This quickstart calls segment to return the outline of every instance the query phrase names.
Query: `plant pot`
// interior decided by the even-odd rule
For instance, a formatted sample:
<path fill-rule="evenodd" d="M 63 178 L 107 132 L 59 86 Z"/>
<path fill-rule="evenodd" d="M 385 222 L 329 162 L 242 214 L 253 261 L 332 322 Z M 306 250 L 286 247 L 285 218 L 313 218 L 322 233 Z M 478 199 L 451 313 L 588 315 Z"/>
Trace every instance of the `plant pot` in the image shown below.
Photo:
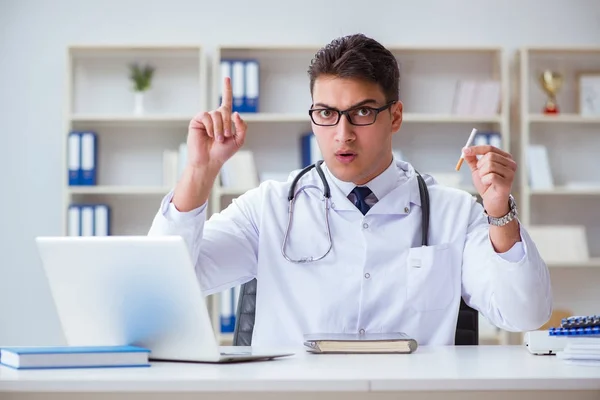
<path fill-rule="evenodd" d="M 144 113 L 144 92 L 134 92 L 134 114 L 137 115 L 143 115 Z"/>

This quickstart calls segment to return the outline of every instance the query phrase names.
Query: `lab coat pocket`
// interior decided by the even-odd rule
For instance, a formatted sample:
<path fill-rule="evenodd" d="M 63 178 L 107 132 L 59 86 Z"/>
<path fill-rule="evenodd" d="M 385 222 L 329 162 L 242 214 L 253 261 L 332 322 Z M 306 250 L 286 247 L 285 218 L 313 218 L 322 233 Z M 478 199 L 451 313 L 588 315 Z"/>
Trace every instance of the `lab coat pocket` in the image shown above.
<path fill-rule="evenodd" d="M 453 297 L 454 286 L 452 280 L 452 253 L 450 243 L 438 244 L 440 245 L 425 246 L 410 248 L 407 257 L 407 305 L 417 311 L 429 311 L 445 309 L 449 304 Z"/>

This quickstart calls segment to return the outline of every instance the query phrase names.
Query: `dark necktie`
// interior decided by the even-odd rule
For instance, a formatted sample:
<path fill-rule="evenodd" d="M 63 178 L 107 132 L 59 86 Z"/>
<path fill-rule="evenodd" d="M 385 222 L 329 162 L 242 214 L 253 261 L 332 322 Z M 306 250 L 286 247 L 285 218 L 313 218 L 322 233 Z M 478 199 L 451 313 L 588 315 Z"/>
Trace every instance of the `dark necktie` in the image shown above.
<path fill-rule="evenodd" d="M 367 187 L 360 187 L 356 186 L 352 191 L 356 198 L 354 203 L 357 208 L 361 211 L 364 216 L 371 207 L 366 203 L 366 197 L 373 192 Z"/>

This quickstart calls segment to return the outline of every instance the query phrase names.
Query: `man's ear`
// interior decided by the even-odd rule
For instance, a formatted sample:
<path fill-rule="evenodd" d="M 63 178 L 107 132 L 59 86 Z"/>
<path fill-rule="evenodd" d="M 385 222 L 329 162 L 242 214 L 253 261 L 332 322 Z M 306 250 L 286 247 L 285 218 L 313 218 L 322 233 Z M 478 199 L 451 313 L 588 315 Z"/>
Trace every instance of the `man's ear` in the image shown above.
<path fill-rule="evenodd" d="M 397 101 L 391 108 L 392 112 L 392 132 L 396 132 L 399 130 L 402 123 L 403 111 L 403 105 L 401 101 Z"/>

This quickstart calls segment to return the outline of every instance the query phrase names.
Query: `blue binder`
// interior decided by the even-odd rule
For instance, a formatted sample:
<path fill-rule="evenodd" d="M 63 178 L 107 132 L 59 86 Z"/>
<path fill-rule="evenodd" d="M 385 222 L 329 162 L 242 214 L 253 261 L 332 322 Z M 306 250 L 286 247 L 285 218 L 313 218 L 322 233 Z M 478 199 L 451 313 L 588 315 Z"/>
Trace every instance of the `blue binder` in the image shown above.
<path fill-rule="evenodd" d="M 111 235 L 111 210 L 109 205 L 105 204 L 71 204 L 68 209 L 67 221 L 68 231 L 68 236 L 107 236 Z"/>
<path fill-rule="evenodd" d="M 564 328 L 560 327 L 556 328 L 549 328 L 549 335 L 552 336 L 600 336 L 600 326 L 594 326 L 596 327 L 576 328 Z"/>
<path fill-rule="evenodd" d="M 246 112 L 245 101 L 245 64 L 243 60 L 230 60 L 231 64 L 231 80 L 233 100 L 232 111 L 241 113 Z"/>
<path fill-rule="evenodd" d="M 96 185 L 97 177 L 97 135 L 95 132 L 87 131 L 81 133 L 81 185 Z"/>
<path fill-rule="evenodd" d="M 567 318 L 563 318 L 559 327 L 553 327 L 548 330 L 550 336 L 600 336 L 600 315 L 588 315 L 586 316 L 572 316 Z"/>
<path fill-rule="evenodd" d="M 220 321 L 221 333 L 233 333 L 235 328 L 235 301 L 234 288 L 225 291 L 221 293 L 221 304 Z"/>
<path fill-rule="evenodd" d="M 309 132 L 301 136 L 301 167 L 303 168 L 309 165 L 314 163 L 322 158 L 321 155 L 320 150 L 317 143 L 316 138 L 313 132 Z"/>
<path fill-rule="evenodd" d="M 228 76 L 231 80 L 233 100 L 232 111 L 243 113 L 255 113 L 259 112 L 260 83 L 260 71 L 258 59 L 222 59 L 220 62 L 220 81 L 219 102 L 222 102 L 223 89 L 222 84 L 224 77 Z"/>
<path fill-rule="evenodd" d="M 259 64 L 257 60 L 246 60 L 244 65 L 245 69 L 245 81 L 244 104 L 243 108 L 245 113 L 257 113 L 259 110 L 259 91 L 260 81 Z"/>
<path fill-rule="evenodd" d="M 68 178 L 68 184 L 71 186 L 80 185 L 81 181 L 81 133 L 74 131 L 69 133 L 68 137 L 67 154 Z"/>

